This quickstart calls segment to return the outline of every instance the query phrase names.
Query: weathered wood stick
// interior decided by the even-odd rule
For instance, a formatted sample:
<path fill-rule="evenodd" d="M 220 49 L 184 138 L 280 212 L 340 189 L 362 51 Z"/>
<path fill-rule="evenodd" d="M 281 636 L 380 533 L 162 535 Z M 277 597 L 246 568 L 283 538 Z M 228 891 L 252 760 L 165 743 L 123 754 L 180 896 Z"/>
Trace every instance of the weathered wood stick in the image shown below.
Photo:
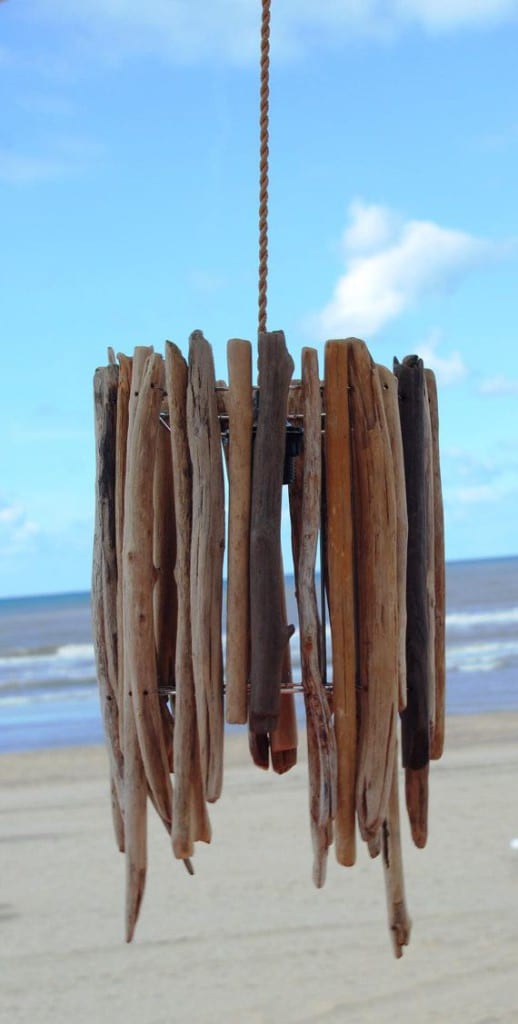
<path fill-rule="evenodd" d="M 276 729 L 270 734 L 270 745 L 272 768 L 278 774 L 284 774 L 297 764 L 298 735 L 294 693 L 282 692 L 280 696 L 278 724 Z M 293 686 L 290 648 L 288 643 L 284 651 L 281 681 L 282 688 Z M 285 592 L 283 586 L 283 601 L 281 611 L 281 615 L 284 621 L 286 620 L 286 605 Z M 281 566 L 281 572 L 284 579 L 283 565 Z"/>
<path fill-rule="evenodd" d="M 400 827 L 400 822 L 397 757 L 396 758 L 391 786 L 387 817 L 383 825 L 382 834 L 382 852 L 389 927 L 395 956 L 399 959 L 403 954 L 403 947 L 409 944 L 411 928 L 411 922 L 406 905 L 404 879 Z"/>
<path fill-rule="evenodd" d="M 153 477 L 160 409 L 163 391 L 163 361 L 161 356 L 153 354 L 147 358 L 141 382 L 137 389 L 134 375 L 129 410 L 129 426 L 126 475 L 123 551 L 124 674 L 126 691 L 131 694 L 137 734 L 146 776 L 155 805 L 167 828 L 171 828 L 172 794 L 167 753 L 164 742 L 157 682 L 153 616 L 153 588 L 155 577 L 153 562 Z"/>
<path fill-rule="evenodd" d="M 158 685 L 173 688 L 175 683 L 175 659 L 177 612 L 176 586 L 174 576 L 176 557 L 176 536 L 171 448 L 169 431 L 161 424 L 158 432 L 153 487 L 153 560 L 156 576 L 153 594 L 153 613 Z M 167 695 L 160 695 L 162 725 L 170 770 L 174 768 L 173 743 L 174 720 L 169 710 Z"/>
<path fill-rule="evenodd" d="M 366 842 L 372 842 L 379 832 L 386 816 L 395 756 L 398 700 L 398 666 L 399 652 L 397 570 L 397 519 L 393 460 L 379 376 L 365 343 L 353 338 L 348 344 L 353 475 L 354 484 L 353 499 L 357 585 L 359 694 L 360 724 L 357 763 L 357 813 L 361 835 Z"/>
<path fill-rule="evenodd" d="M 429 635 L 428 630 L 426 540 L 426 497 L 424 443 L 424 409 L 425 395 L 423 362 L 416 356 L 406 356 L 402 363 L 394 360 L 394 371 L 398 380 L 399 405 L 403 443 L 408 517 L 407 618 L 406 653 L 407 669 L 407 706 L 401 715 L 403 764 L 406 771 L 406 801 L 414 842 L 421 847 L 426 844 L 427 771 L 429 759 L 428 656 Z"/>
<path fill-rule="evenodd" d="M 430 411 L 432 434 L 434 510 L 435 624 L 435 652 L 436 698 L 435 725 L 431 743 L 431 757 L 438 760 L 442 755 L 444 747 L 445 719 L 445 690 L 446 676 L 445 653 L 445 555 L 444 522 L 439 445 L 439 418 L 436 380 L 433 371 L 425 368 L 425 375 Z"/>
<path fill-rule="evenodd" d="M 251 657 L 249 719 L 251 731 L 261 734 L 275 731 L 278 719 L 284 649 L 293 631 L 281 617 L 282 591 L 280 529 L 288 390 L 294 364 L 287 350 L 283 331 L 260 334 L 258 358 L 260 398 L 253 462 L 250 551 L 250 607 Z"/>
<path fill-rule="evenodd" d="M 268 771 L 270 764 L 270 737 L 268 733 L 262 734 L 258 734 L 253 731 L 249 724 L 248 733 L 249 749 L 254 764 L 263 770 Z"/>
<path fill-rule="evenodd" d="M 398 401 L 398 385 L 396 377 L 388 368 L 378 365 L 378 372 L 382 386 L 382 393 L 390 440 L 394 470 L 397 526 L 397 565 L 398 629 L 399 643 L 398 666 L 399 712 L 406 707 L 406 625 L 407 621 L 406 602 L 407 552 L 408 536 L 408 522 L 405 481 L 403 446 Z"/>
<path fill-rule="evenodd" d="M 229 450 L 228 455 L 229 501 L 227 600 L 226 689 L 226 718 L 229 723 L 246 723 L 248 714 L 248 688 L 250 653 L 249 565 L 252 470 L 252 438 L 253 416 L 252 375 L 252 350 L 250 342 L 233 338 L 227 344 L 227 356 L 229 379 L 227 402 L 229 422 Z"/>
<path fill-rule="evenodd" d="M 225 536 L 223 471 L 220 430 L 216 404 L 214 366 L 211 348 L 200 330 L 190 335 L 187 401 L 187 430 L 192 468 L 192 531 L 190 577 L 192 653 L 201 762 L 207 800 L 214 803 L 221 794 L 223 775 L 223 747 L 224 725 L 222 645 L 222 572 Z"/>
<path fill-rule="evenodd" d="M 431 743 L 435 728 L 436 706 L 435 636 L 435 562 L 434 485 L 433 450 L 431 415 L 425 374 L 424 381 L 425 396 L 424 407 L 424 449 L 425 471 L 426 505 L 426 576 L 428 627 L 428 703 L 430 738 Z"/>
<path fill-rule="evenodd" d="M 176 556 L 175 579 L 177 590 L 177 631 L 175 661 L 176 690 L 174 736 L 175 762 L 175 784 L 173 796 L 173 819 L 172 834 L 173 852 L 180 860 L 193 855 L 195 840 L 211 841 L 211 827 L 207 812 L 201 768 L 197 725 L 192 655 L 190 600 L 190 576 L 192 509 L 192 492 L 191 469 L 187 433 L 187 395 L 188 367 L 179 349 L 167 341 L 165 355 L 166 387 L 168 399 L 176 526 Z"/>
<path fill-rule="evenodd" d="M 92 577 L 92 619 L 97 672 L 102 714 L 110 768 L 114 830 L 119 849 L 123 850 L 123 757 L 119 735 L 119 714 L 117 640 L 117 570 L 115 532 L 115 470 L 118 368 L 110 365 L 97 370 L 94 377 L 94 408 L 96 451 L 96 475 L 95 490 L 96 498 Z"/>
<path fill-rule="evenodd" d="M 124 712 L 125 708 L 124 693 L 123 612 L 123 545 L 124 499 L 129 418 L 129 403 L 132 375 L 132 359 L 119 352 L 119 370 L 117 404 L 116 453 L 115 505 L 116 527 L 116 549 L 118 584 L 117 591 L 117 629 L 118 653 L 119 732 L 121 749 L 124 743 Z M 149 355 L 152 349 L 145 349 Z"/>
<path fill-rule="evenodd" d="M 299 551 L 296 584 L 299 619 L 302 677 L 306 715 L 308 752 L 310 822 L 313 850 L 313 881 L 318 888 L 324 885 L 326 874 L 327 856 L 336 804 L 336 745 L 330 711 L 322 681 L 319 652 L 320 628 L 317 606 L 315 580 L 315 566 L 321 507 L 321 401 L 317 351 L 305 348 L 302 353 L 302 367 L 304 410 L 304 440 L 301 530 L 297 545 Z"/>
<path fill-rule="evenodd" d="M 332 641 L 334 718 L 337 755 L 337 799 L 335 823 L 335 851 L 338 862 L 347 866 L 353 865 L 356 858 L 355 825 L 357 729 L 356 680 L 356 646 L 353 517 L 351 503 L 351 455 L 350 444 L 348 346 L 346 341 L 327 341 L 325 348 L 325 376 L 324 399 L 326 419 L 325 444 L 327 527 L 326 557 L 328 573 L 328 598 Z"/>

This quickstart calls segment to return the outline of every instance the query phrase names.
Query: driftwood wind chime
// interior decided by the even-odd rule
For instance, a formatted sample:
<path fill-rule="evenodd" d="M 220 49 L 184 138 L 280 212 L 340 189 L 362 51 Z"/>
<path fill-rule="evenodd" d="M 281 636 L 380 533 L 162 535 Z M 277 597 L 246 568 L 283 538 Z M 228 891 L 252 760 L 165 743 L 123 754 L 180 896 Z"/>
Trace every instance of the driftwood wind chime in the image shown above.
<path fill-rule="evenodd" d="M 228 385 L 216 382 L 211 347 L 199 330 L 191 335 L 187 362 L 176 345 L 166 342 L 165 358 L 144 346 L 96 371 L 94 382 L 97 466 L 93 582 L 93 616 L 98 675 L 110 767 L 113 819 L 118 848 L 126 854 L 126 938 L 133 938 L 146 877 L 146 815 L 150 799 L 171 837 L 173 853 L 190 870 L 196 842 L 212 840 L 207 805 L 222 795 L 225 722 L 247 725 L 253 762 L 282 774 L 297 762 L 296 691 L 303 692 L 307 735 L 310 821 L 315 885 L 324 885 L 328 850 L 333 841 L 338 862 L 351 867 L 356 859 L 356 825 L 372 856 L 383 862 L 390 926 L 395 954 L 399 957 L 411 934 L 403 883 L 397 765 L 399 717 L 406 802 L 414 843 L 424 847 L 427 834 L 429 760 L 441 757 L 444 740 L 444 544 L 435 377 L 416 355 L 395 362 L 394 373 L 374 363 L 364 342 L 354 339 L 327 341 L 321 382 L 316 349 L 303 349 L 301 379 L 292 381 L 294 367 L 282 333 L 266 331 L 269 0 L 263 0 L 261 107 L 261 170 L 258 386 L 252 384 L 252 345 L 236 338 L 228 343 Z M 283 481 L 288 487 L 301 661 L 301 682 L 292 679 L 280 528 Z M 226 536 L 228 555 L 225 653 L 222 645 L 223 563 Z M 317 598 L 315 568 L 320 537 L 321 599 Z M 326 615 L 331 633 L 331 664 L 326 667 Z M 228 472 L 228 516 L 224 498 L 223 461 Z"/>

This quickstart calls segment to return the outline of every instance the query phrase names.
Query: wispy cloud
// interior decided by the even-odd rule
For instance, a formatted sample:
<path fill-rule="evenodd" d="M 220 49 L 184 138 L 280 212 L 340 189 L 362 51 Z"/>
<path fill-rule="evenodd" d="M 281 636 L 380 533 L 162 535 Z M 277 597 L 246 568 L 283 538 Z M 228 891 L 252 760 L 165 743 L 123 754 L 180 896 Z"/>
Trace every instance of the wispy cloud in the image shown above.
<path fill-rule="evenodd" d="M 497 396 L 506 396 L 518 395 L 518 380 L 506 377 L 502 374 L 485 379 L 480 385 L 479 390 L 481 394 Z"/>
<path fill-rule="evenodd" d="M 31 548 L 35 539 L 40 532 L 39 526 L 30 518 L 21 504 L 14 502 L 10 502 L 0 498 L 0 556 L 16 554 Z"/>
<path fill-rule="evenodd" d="M 100 146 L 92 141 L 76 137 L 50 139 L 42 152 L 21 152 L 14 149 L 0 148 L 0 181 L 15 185 L 28 185 L 59 180 L 77 174 L 81 174 L 93 166 L 102 151 Z"/>
<path fill-rule="evenodd" d="M 455 384 L 467 376 L 468 368 L 461 353 L 457 350 L 446 353 L 442 352 L 444 339 L 442 330 L 434 329 L 420 342 L 416 345 L 416 349 L 426 366 L 433 370 L 437 378 L 438 384 L 442 387 Z"/>
<path fill-rule="evenodd" d="M 508 457 L 506 453 L 500 450 L 488 456 L 480 456 L 471 451 L 455 448 L 447 448 L 442 451 L 442 463 L 445 506 L 448 514 L 457 519 L 462 518 L 464 508 L 499 503 L 518 496 L 518 457 L 514 456 Z"/>
<path fill-rule="evenodd" d="M 210 4 L 205 0 L 147 0 L 84 0 L 79 4 L 71 4 L 65 0 L 48 0 L 43 11 L 32 0 L 36 16 L 69 23 L 79 28 L 84 38 L 96 39 L 97 56 L 110 58 L 135 54 L 160 53 L 178 61 L 198 61 L 207 58 L 223 58 L 238 65 L 257 59 L 259 4 L 254 0 L 215 0 Z M 273 22 L 273 44 L 279 54 L 289 56 L 303 54 L 321 45 L 346 45 L 354 37 L 391 38 L 414 28 L 430 33 L 445 33 L 467 28 L 484 28 L 518 19 L 518 0 L 372 0 L 276 0 Z"/>
<path fill-rule="evenodd" d="M 331 299 L 314 319 L 314 326 L 326 335 L 360 334 L 370 336 L 427 296 L 451 292 L 473 267 L 503 256 L 507 251 L 506 247 L 461 231 L 444 227 L 429 221 L 405 221 L 394 211 L 382 206 L 369 205 L 357 200 L 349 207 L 349 222 L 344 233 L 345 269 L 334 287 Z M 458 372 L 463 369 L 457 360 L 457 365 L 449 368 Z"/>

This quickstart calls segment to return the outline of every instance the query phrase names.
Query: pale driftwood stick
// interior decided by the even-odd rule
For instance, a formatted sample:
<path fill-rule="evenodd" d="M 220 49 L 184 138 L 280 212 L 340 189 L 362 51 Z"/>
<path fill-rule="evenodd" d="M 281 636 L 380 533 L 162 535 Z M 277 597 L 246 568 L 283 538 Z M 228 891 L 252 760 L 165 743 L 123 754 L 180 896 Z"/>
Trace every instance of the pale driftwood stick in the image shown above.
<path fill-rule="evenodd" d="M 436 684 L 436 703 L 435 726 L 431 742 L 431 757 L 438 760 L 442 755 L 444 747 L 445 717 L 445 687 L 446 677 L 445 654 L 445 565 L 444 522 L 439 445 L 439 418 L 436 380 L 433 371 L 425 368 L 425 374 L 431 418 L 433 463 L 434 498 L 435 606 L 435 662 Z"/>
<path fill-rule="evenodd" d="M 222 570 L 225 538 L 223 473 L 220 430 L 216 404 L 214 368 L 212 350 L 200 330 L 190 335 L 189 352 L 189 371 L 187 395 L 187 431 L 192 468 L 192 530 L 190 576 L 192 653 L 201 762 L 207 800 L 214 803 L 221 794 L 223 775 L 223 747 L 224 725 L 222 648 Z"/>
<path fill-rule="evenodd" d="M 175 783 L 173 799 L 173 823 L 172 832 L 173 852 L 180 860 L 193 855 L 195 840 L 210 842 L 211 828 L 207 813 L 201 769 L 196 714 L 192 654 L 190 602 L 190 560 L 192 513 L 192 483 L 186 419 L 188 369 L 180 350 L 167 341 L 165 359 L 174 490 L 176 527 L 176 557 L 175 578 L 177 590 L 177 633 L 175 663 L 176 690 L 174 736 L 175 760 Z"/>
<path fill-rule="evenodd" d="M 378 365 L 378 372 L 382 386 L 382 392 L 393 459 L 395 484 L 397 527 L 397 584 L 398 606 L 398 665 L 399 711 L 403 710 L 406 705 L 406 625 L 407 621 L 406 602 L 407 552 L 408 536 L 408 525 L 403 448 L 398 403 L 398 385 L 396 377 L 388 368 Z"/>
<path fill-rule="evenodd" d="M 270 741 L 271 761 L 273 770 L 278 774 L 284 774 L 297 764 L 298 734 L 294 694 L 284 692 L 280 694 L 279 714 L 277 728 L 270 733 Z M 284 650 L 281 680 L 282 687 L 289 687 L 293 685 L 290 648 L 288 643 Z M 281 616 L 282 622 L 287 620 L 285 587 L 283 581 L 282 592 Z M 281 564 L 280 571 L 284 582 L 284 569 L 281 554 Z"/>
<path fill-rule="evenodd" d="M 254 453 L 252 488 L 250 554 L 250 606 L 251 658 L 249 719 L 251 730 L 259 734 L 272 732 L 277 726 L 284 649 L 293 631 L 281 617 L 283 579 L 281 575 L 281 556 L 280 533 L 283 471 L 289 382 L 293 371 L 293 362 L 287 350 L 283 331 L 260 334 L 259 340 L 259 375 L 260 397 Z"/>
<path fill-rule="evenodd" d="M 435 638 L 435 557 L 434 492 L 433 447 L 432 435 L 431 416 L 425 375 L 424 382 L 425 397 L 424 404 L 424 448 L 426 503 L 426 576 L 427 598 L 428 628 L 428 700 L 430 743 L 432 740 L 435 728 L 436 706 Z"/>
<path fill-rule="evenodd" d="M 386 815 L 395 756 L 398 700 L 398 659 L 397 528 L 394 468 L 380 380 L 374 363 L 364 342 L 352 338 L 348 346 L 354 492 L 353 501 L 357 586 L 359 696 L 360 725 L 357 764 L 357 810 L 360 832 L 365 842 L 372 842 L 378 834 Z"/>
<path fill-rule="evenodd" d="M 122 354 L 118 354 L 119 370 L 117 404 L 116 458 L 115 505 L 116 527 L 116 551 L 118 580 L 117 595 L 118 679 L 119 711 L 119 733 L 121 748 L 124 744 L 124 712 L 125 708 L 124 693 L 123 616 L 123 543 L 124 499 L 129 413 L 129 402 L 132 374 L 132 359 Z M 148 355 L 152 349 L 148 349 Z"/>
<path fill-rule="evenodd" d="M 160 685 L 173 687 L 175 682 L 175 659 L 177 612 L 176 586 L 174 576 L 176 557 L 176 537 L 171 448 L 169 431 L 161 424 L 158 431 L 153 488 L 153 560 L 156 576 L 153 594 L 153 613 L 158 681 Z M 164 740 L 166 746 L 170 771 L 174 768 L 173 741 L 174 722 L 168 707 L 168 696 L 160 696 L 160 701 Z"/>
<path fill-rule="evenodd" d="M 125 677 L 126 687 L 124 695 L 125 708 L 124 715 L 124 789 L 125 793 L 124 808 L 126 864 L 126 942 L 132 941 L 144 891 L 147 868 L 147 782 L 136 729 L 135 717 L 131 693 L 128 688 L 128 677 Z"/>
<path fill-rule="evenodd" d="M 227 346 L 229 381 L 227 400 L 229 423 L 229 450 L 228 454 L 229 500 L 227 602 L 226 685 L 226 718 L 229 723 L 246 723 L 248 712 L 248 685 L 250 652 L 249 567 L 253 408 L 252 387 L 252 349 L 249 341 L 231 339 Z"/>
<path fill-rule="evenodd" d="M 397 755 L 391 785 L 387 818 L 383 825 L 382 834 L 383 862 L 388 918 L 389 925 L 393 947 L 396 958 L 400 958 L 403 954 L 403 947 L 409 944 L 411 928 L 411 922 L 406 905 L 404 879 L 400 827 Z"/>
<path fill-rule="evenodd" d="M 347 866 L 353 865 L 356 858 L 355 823 L 356 764 L 357 744 L 355 587 L 354 576 L 353 521 L 351 502 L 352 473 L 350 444 L 348 346 L 346 341 L 327 341 L 325 349 L 325 379 L 324 402 L 326 417 L 325 446 L 327 525 L 326 557 L 328 576 L 328 597 L 332 642 L 334 718 L 337 754 L 337 801 L 335 823 L 335 849 L 338 862 Z"/>
<path fill-rule="evenodd" d="M 315 580 L 315 565 L 321 513 L 321 400 L 317 351 L 303 348 L 302 360 L 304 426 L 304 444 L 300 533 L 298 541 L 297 596 L 299 620 L 302 678 L 306 713 L 308 756 L 310 823 L 313 848 L 313 882 L 319 888 L 325 883 L 328 848 L 332 834 L 332 824 L 336 807 L 336 745 L 330 711 L 322 681 L 319 652 L 320 628 L 317 606 Z"/>
<path fill-rule="evenodd" d="M 171 828 L 172 794 L 167 753 L 164 742 L 157 682 L 153 617 L 153 588 L 155 577 L 153 562 L 153 474 L 164 378 L 163 361 L 159 355 L 152 354 L 147 358 L 142 379 L 138 387 L 135 383 L 135 358 L 132 391 L 129 408 L 129 426 L 126 476 L 123 557 L 124 674 L 126 691 L 131 694 L 137 734 L 146 776 L 155 806 L 167 829 Z"/>
<path fill-rule="evenodd" d="M 92 576 L 92 617 L 97 673 L 105 737 L 109 756 L 114 830 L 119 849 L 124 850 L 123 807 L 123 757 L 119 735 L 119 712 L 117 646 L 117 570 L 115 536 L 115 468 L 118 368 L 112 365 L 97 370 L 94 377 L 94 409 L 96 446 L 95 519 Z"/>
<path fill-rule="evenodd" d="M 407 706 L 401 715 L 403 764 L 406 771 L 406 802 L 414 841 L 419 848 L 425 845 L 427 836 L 426 810 L 427 806 L 427 773 L 429 757 L 428 660 L 428 630 L 426 564 L 426 500 L 424 442 L 424 409 L 425 395 L 423 362 L 416 356 L 407 356 L 402 363 L 394 360 L 394 371 L 398 379 L 398 392 L 404 454 L 408 517 L 407 618 L 406 656 L 407 664 Z"/>

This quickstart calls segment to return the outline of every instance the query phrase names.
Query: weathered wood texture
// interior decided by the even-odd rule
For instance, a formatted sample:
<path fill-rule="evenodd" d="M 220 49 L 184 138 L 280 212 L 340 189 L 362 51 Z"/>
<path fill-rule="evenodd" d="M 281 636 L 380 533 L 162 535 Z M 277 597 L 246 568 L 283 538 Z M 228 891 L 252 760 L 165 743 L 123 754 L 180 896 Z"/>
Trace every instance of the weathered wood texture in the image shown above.
<path fill-rule="evenodd" d="M 250 551 L 250 598 L 251 656 L 249 720 L 251 731 L 260 734 L 272 732 L 277 726 L 284 651 L 292 631 L 281 617 L 283 580 L 281 573 L 280 527 L 288 390 L 294 364 L 287 350 L 283 332 L 262 333 L 259 338 L 259 374 L 260 396 L 253 464 Z"/>
<path fill-rule="evenodd" d="M 161 356 L 153 354 L 147 358 L 141 381 L 137 385 L 135 377 L 135 360 L 130 403 L 125 496 L 123 556 L 124 675 L 127 692 L 131 694 L 139 745 L 153 801 L 167 828 L 171 828 L 172 794 L 167 754 L 164 741 L 157 681 L 153 615 L 153 588 L 155 577 L 153 562 L 153 477 L 160 409 L 163 391 L 163 361 Z"/>
<path fill-rule="evenodd" d="M 250 654 L 250 579 L 249 570 L 252 463 L 253 398 L 252 391 L 252 350 L 249 341 L 233 339 L 228 342 L 227 353 L 229 380 L 227 403 L 229 426 L 228 474 L 229 478 L 227 616 L 226 671 L 226 718 L 229 723 L 246 723 L 248 714 L 248 689 Z"/>
<path fill-rule="evenodd" d="M 158 685 L 165 687 L 175 687 L 175 658 L 177 611 L 176 586 L 174 576 L 176 556 L 176 535 L 171 450 L 169 432 L 161 422 L 158 430 L 153 488 L 153 560 L 155 572 L 155 583 L 153 593 L 153 613 Z M 174 721 L 169 708 L 168 694 L 162 694 L 160 698 L 162 724 L 170 771 L 174 769 L 173 739 Z"/>
<path fill-rule="evenodd" d="M 119 734 L 119 709 L 117 643 L 117 570 L 115 528 L 115 475 L 118 368 L 112 365 L 97 369 L 94 378 L 94 408 L 96 455 L 96 473 L 95 490 L 96 498 L 92 577 L 92 616 L 97 673 L 104 729 L 109 758 L 113 807 L 113 821 L 118 848 L 124 849 L 123 810 L 123 757 Z"/>
<path fill-rule="evenodd" d="M 118 653 L 119 732 L 120 742 L 122 749 L 124 732 L 124 667 L 123 644 L 123 543 L 124 501 L 129 413 L 129 402 L 132 374 L 132 359 L 122 354 L 118 354 L 119 368 L 117 403 L 115 500 L 116 534 L 116 552 L 118 581 L 117 592 L 117 629 Z M 148 349 L 148 354 L 153 350 Z"/>
<path fill-rule="evenodd" d="M 424 448 L 426 503 L 426 575 L 428 626 L 428 702 L 430 741 L 433 735 L 435 725 L 436 705 L 435 639 L 435 554 L 434 501 L 433 453 L 431 418 L 426 379 L 425 375 L 424 384 L 425 393 L 424 410 Z"/>
<path fill-rule="evenodd" d="M 321 500 L 321 399 L 317 352 L 312 349 L 303 349 L 302 356 L 303 403 L 304 413 L 304 452 L 302 461 L 302 504 L 296 578 L 296 587 L 299 619 L 302 680 L 306 714 L 308 757 L 310 822 L 313 851 L 313 882 L 319 888 L 325 883 L 328 848 L 334 831 L 332 825 L 336 807 L 336 745 L 330 710 L 323 685 L 320 661 L 320 625 L 317 606 L 315 579 L 315 564 L 320 522 Z"/>
<path fill-rule="evenodd" d="M 378 365 L 378 372 L 382 386 L 382 393 L 390 440 L 394 470 L 397 528 L 397 571 L 398 654 L 398 676 L 399 708 L 401 712 L 406 705 L 406 626 L 407 622 L 406 603 L 407 552 L 408 538 L 408 525 L 403 448 L 398 402 L 398 385 L 396 377 L 388 368 Z"/>
<path fill-rule="evenodd" d="M 348 346 L 347 341 L 327 341 L 325 348 L 325 374 L 324 403 L 326 419 L 325 445 L 327 526 L 326 558 L 328 571 L 328 598 L 332 640 L 334 718 L 337 754 L 337 798 L 335 824 L 335 849 L 338 862 L 351 867 L 356 858 L 355 823 L 357 733 L 355 592 L 352 499 L 352 475 L 350 441 Z"/>
<path fill-rule="evenodd" d="M 445 692 L 446 676 L 445 653 L 445 602 L 446 598 L 444 518 L 440 464 L 439 439 L 439 417 L 436 379 L 433 371 L 425 368 L 425 375 L 430 412 L 432 433 L 434 512 L 434 559 L 435 581 L 435 664 L 436 692 L 435 722 L 431 743 L 431 758 L 437 759 L 441 758 L 444 748 L 445 720 Z"/>
<path fill-rule="evenodd" d="M 278 721 L 276 729 L 270 733 L 270 751 L 272 768 L 278 774 L 283 774 L 291 769 L 297 762 L 298 735 L 294 694 L 283 692 L 280 696 Z M 290 688 L 293 684 L 290 647 L 288 642 L 285 646 L 282 665 L 281 684 L 282 688 Z M 281 561 L 280 572 L 283 582 L 281 594 L 281 620 L 285 622 L 287 617 L 285 588 L 284 585 L 284 568 L 281 554 Z"/>
<path fill-rule="evenodd" d="M 393 460 L 379 376 L 366 345 L 353 338 L 348 344 L 352 454 L 354 488 L 353 501 L 357 587 L 357 621 L 359 688 L 359 728 L 357 766 L 357 814 L 361 835 L 367 843 L 376 837 L 386 816 L 395 757 L 398 697 L 398 671 L 399 661 L 397 567 L 397 520 Z"/>
<path fill-rule="evenodd" d="M 383 862 L 388 918 L 389 927 L 395 956 L 399 959 L 403 954 L 403 947 L 409 944 L 411 928 L 411 923 L 406 904 L 401 840 L 397 757 L 396 760 L 391 785 L 387 817 L 383 825 L 382 834 L 382 844 Z"/>
<path fill-rule="evenodd" d="M 187 430 L 192 470 L 192 529 L 190 575 L 192 651 L 201 764 L 207 798 L 211 803 L 220 797 L 223 779 L 223 745 L 224 723 L 222 646 L 222 571 L 225 537 L 223 472 L 220 430 L 215 393 L 215 380 L 212 350 L 200 330 L 190 335 L 187 401 Z"/>
<path fill-rule="evenodd" d="M 175 673 L 176 685 L 174 738 L 175 760 L 175 783 L 173 797 L 172 845 L 175 856 L 182 859 L 192 856 L 196 839 L 210 843 L 211 827 L 206 808 L 200 760 L 192 656 L 190 601 L 190 576 L 192 509 L 192 490 L 191 467 L 187 434 L 187 395 L 188 367 L 179 349 L 167 341 L 165 359 L 175 506 L 176 534 L 176 555 L 175 578 L 177 593 L 177 631 L 175 655 Z"/>
<path fill-rule="evenodd" d="M 424 404 L 426 399 L 423 363 L 417 356 L 406 356 L 402 363 L 394 361 L 394 371 L 398 380 L 398 393 L 404 455 L 408 521 L 407 610 L 406 658 L 407 666 L 407 705 L 401 716 L 403 765 L 406 771 L 406 801 L 414 841 L 419 847 L 426 844 L 427 769 L 430 749 L 429 735 L 428 652 L 429 640 L 426 547 L 426 500 L 424 426 Z"/>

